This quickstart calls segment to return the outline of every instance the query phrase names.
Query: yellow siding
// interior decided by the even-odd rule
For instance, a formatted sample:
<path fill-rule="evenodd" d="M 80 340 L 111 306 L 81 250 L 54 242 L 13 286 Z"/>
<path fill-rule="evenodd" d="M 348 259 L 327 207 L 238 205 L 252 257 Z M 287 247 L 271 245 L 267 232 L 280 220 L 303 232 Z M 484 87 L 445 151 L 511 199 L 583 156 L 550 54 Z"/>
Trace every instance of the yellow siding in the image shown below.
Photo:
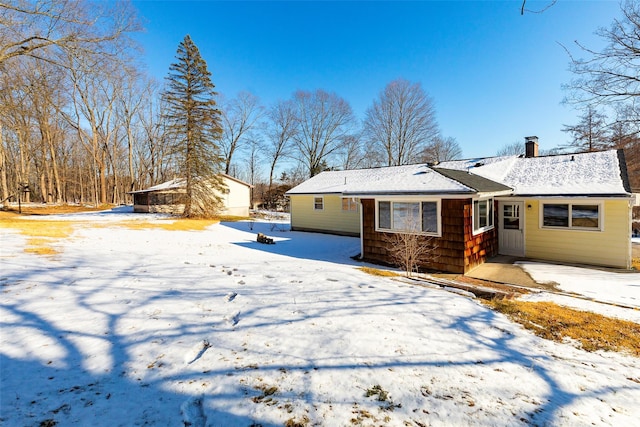
<path fill-rule="evenodd" d="M 293 230 L 298 230 L 319 231 L 340 234 L 355 235 L 359 235 L 360 231 L 360 216 L 359 211 L 342 211 L 342 197 L 339 195 L 290 195 L 291 222 L 291 226 Z M 314 197 L 324 197 L 324 210 L 314 210 Z"/>
<path fill-rule="evenodd" d="M 565 262 L 598 265 L 625 268 L 630 268 L 630 249 L 629 200 L 602 200 L 603 212 L 603 231 L 565 230 L 541 228 L 540 215 L 540 206 L 541 200 L 531 199 L 525 201 L 525 252 L 526 257 Z M 578 201 L 567 198 L 566 203 L 584 202 L 584 200 Z"/>

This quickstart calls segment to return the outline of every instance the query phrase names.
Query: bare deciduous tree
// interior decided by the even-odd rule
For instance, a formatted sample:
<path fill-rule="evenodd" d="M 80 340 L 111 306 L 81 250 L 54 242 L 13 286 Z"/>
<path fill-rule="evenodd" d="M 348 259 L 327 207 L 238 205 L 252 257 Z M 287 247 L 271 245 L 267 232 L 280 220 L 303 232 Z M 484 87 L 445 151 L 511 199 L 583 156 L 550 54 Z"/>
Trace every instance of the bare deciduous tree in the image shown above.
<path fill-rule="evenodd" d="M 606 116 L 590 105 L 588 105 L 583 115 L 580 116 L 580 121 L 574 125 L 564 125 L 563 131 L 569 133 L 573 139 L 567 147 L 576 149 L 580 151 L 595 151 L 605 148 L 610 145 L 607 133 L 606 120 Z"/>
<path fill-rule="evenodd" d="M 0 121 L 0 185 L 3 208 L 8 208 L 10 195 L 8 184 L 7 175 L 7 166 L 5 150 L 4 146 L 3 129 L 3 125 Z"/>
<path fill-rule="evenodd" d="M 385 233 L 384 238 L 387 252 L 394 265 L 403 269 L 409 278 L 413 272 L 418 272 L 420 266 L 434 261 L 437 247 L 436 241 L 434 237 L 421 234 L 421 224 L 417 221 L 408 221 L 405 225 L 407 229 L 403 232 L 389 233 Z"/>
<path fill-rule="evenodd" d="M 526 0 L 522 0 L 522 2 L 520 12 L 522 16 L 526 13 L 524 12 L 533 13 L 542 13 L 556 4 L 557 0 L 550 0 L 544 7 L 534 10 L 526 8 Z"/>
<path fill-rule="evenodd" d="M 496 154 L 497 156 L 501 156 L 524 155 L 525 153 L 525 144 L 519 141 L 514 141 L 514 142 L 506 144 L 499 148 Z"/>
<path fill-rule="evenodd" d="M 231 166 L 233 157 L 235 153 L 243 148 L 246 141 L 246 136 L 257 124 L 263 114 L 263 110 L 257 97 L 247 92 L 242 92 L 234 99 L 222 103 L 221 120 L 223 132 L 220 144 L 221 152 L 225 159 L 225 163 L 224 172 L 228 175 L 231 171 Z"/>
<path fill-rule="evenodd" d="M 606 44 L 602 50 L 598 51 L 591 49 L 575 41 L 581 54 L 586 55 L 585 59 L 571 59 L 570 68 L 575 77 L 565 88 L 568 92 L 567 102 L 589 105 L 603 104 L 610 106 L 617 103 L 627 103 L 640 95 L 640 80 L 637 73 L 640 68 L 640 57 L 637 53 L 640 49 L 640 3 L 633 1 L 624 1 L 621 5 L 622 18 L 614 20 L 609 28 L 601 28 L 596 32 Z"/>
<path fill-rule="evenodd" d="M 284 158 L 290 155 L 291 151 L 290 143 L 297 131 L 295 111 L 293 101 L 279 101 L 271 107 L 267 113 L 267 118 L 266 135 L 269 142 L 266 146 L 265 151 L 269 160 L 269 175 L 268 192 L 271 192 L 273 184 L 275 170 L 278 163 Z"/>
<path fill-rule="evenodd" d="M 369 145 L 369 149 L 378 151 L 386 158 L 386 166 L 396 166 L 417 162 L 427 146 L 439 133 L 432 100 L 425 92 L 419 83 L 412 83 L 403 79 L 398 79 L 388 84 L 369 108 L 366 113 L 363 132 L 364 139 Z"/>
<path fill-rule="evenodd" d="M 342 142 L 340 151 L 338 149 L 339 162 L 338 166 L 344 170 L 354 169 L 362 167 L 365 157 L 360 137 L 359 135 L 347 135 Z"/>
<path fill-rule="evenodd" d="M 607 125 L 607 145 L 619 148 L 624 148 L 629 172 L 640 170 L 640 157 L 636 155 L 640 124 L 640 117 L 636 107 L 640 94 L 640 54 L 640 2 L 628 0 L 620 2 L 621 17 L 616 19 L 606 28 L 600 28 L 597 33 L 605 44 L 601 50 L 593 50 L 576 41 L 579 52 L 585 58 L 575 59 L 579 54 L 574 54 L 570 63 L 570 68 L 575 77 L 565 88 L 568 93 L 565 101 L 584 108 L 587 113 L 580 118 L 583 123 L 590 109 L 603 111 L 608 115 L 616 115 L 615 120 Z M 635 182 L 634 186 L 640 185 L 640 179 L 629 173 L 630 178 Z M 588 136 L 584 148 L 589 149 Z"/>
<path fill-rule="evenodd" d="M 297 131 L 293 136 L 300 159 L 307 166 L 309 176 L 313 176 L 321 172 L 332 154 L 338 150 L 342 141 L 351 134 L 354 117 L 351 107 L 344 99 L 333 93 L 329 93 L 322 90 L 317 90 L 313 92 L 297 91 L 294 95 L 294 102 L 296 115 Z"/>
<path fill-rule="evenodd" d="M 423 153 L 422 160 L 426 162 L 431 162 L 435 163 L 459 159 L 462 155 L 462 150 L 454 137 L 446 137 L 436 136 L 426 147 Z"/>
<path fill-rule="evenodd" d="M 0 2 L 0 65 L 13 58 L 28 57 L 66 66 L 59 58 L 59 54 L 68 55 L 98 54 L 104 56 L 114 56 L 113 44 L 124 41 L 125 34 L 141 29 L 136 17 L 134 8 L 127 2 L 88 2 L 81 0 L 35 0 L 37 1 Z"/>
<path fill-rule="evenodd" d="M 616 110 L 615 121 L 609 125 L 608 133 L 611 145 L 617 149 L 623 149 L 627 166 L 627 170 L 632 189 L 640 189 L 640 121 L 638 121 L 639 112 L 631 104 L 617 109 Z"/>

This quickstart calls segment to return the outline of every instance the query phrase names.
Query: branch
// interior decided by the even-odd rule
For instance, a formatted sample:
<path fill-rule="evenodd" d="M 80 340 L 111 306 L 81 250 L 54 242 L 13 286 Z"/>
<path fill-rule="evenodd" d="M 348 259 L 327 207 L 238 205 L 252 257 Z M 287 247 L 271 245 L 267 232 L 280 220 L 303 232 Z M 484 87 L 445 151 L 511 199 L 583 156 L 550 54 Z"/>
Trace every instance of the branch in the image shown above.
<path fill-rule="evenodd" d="M 553 6 L 558 1 L 556 0 L 552 0 L 547 6 L 540 10 L 535 10 L 525 9 L 526 1 L 527 0 L 523 0 L 521 7 L 521 15 L 524 15 L 525 11 L 527 12 L 540 14 L 544 12 Z"/>

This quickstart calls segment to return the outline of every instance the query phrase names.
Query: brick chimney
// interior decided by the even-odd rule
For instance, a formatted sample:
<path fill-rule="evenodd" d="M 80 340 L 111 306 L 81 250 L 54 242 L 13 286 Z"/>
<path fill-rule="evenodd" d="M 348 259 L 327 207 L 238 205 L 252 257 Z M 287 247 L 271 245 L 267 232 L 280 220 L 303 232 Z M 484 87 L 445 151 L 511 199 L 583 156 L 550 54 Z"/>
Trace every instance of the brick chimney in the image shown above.
<path fill-rule="evenodd" d="M 525 137 L 525 157 L 529 158 L 530 157 L 537 157 L 538 155 L 538 137 L 536 136 L 528 136 L 530 137 Z"/>

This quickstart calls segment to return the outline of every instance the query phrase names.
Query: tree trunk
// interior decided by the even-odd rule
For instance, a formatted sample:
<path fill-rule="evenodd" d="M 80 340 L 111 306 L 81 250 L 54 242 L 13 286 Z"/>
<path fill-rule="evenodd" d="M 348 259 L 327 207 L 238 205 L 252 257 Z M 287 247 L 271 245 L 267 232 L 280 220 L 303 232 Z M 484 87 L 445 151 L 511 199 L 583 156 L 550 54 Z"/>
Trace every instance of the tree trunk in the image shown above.
<path fill-rule="evenodd" d="M 0 188 L 2 192 L 2 200 L 3 208 L 7 209 L 9 206 L 9 191 L 7 183 L 7 179 L 6 162 L 4 145 L 3 134 L 3 128 L 1 123 L 0 126 Z"/>
<path fill-rule="evenodd" d="M 56 203 L 60 203 L 62 200 L 62 193 L 60 176 L 57 163 L 57 158 L 56 154 L 53 140 L 51 136 L 50 130 L 47 130 L 47 137 L 49 149 L 50 150 L 52 183 L 52 191 L 55 196 Z"/>

